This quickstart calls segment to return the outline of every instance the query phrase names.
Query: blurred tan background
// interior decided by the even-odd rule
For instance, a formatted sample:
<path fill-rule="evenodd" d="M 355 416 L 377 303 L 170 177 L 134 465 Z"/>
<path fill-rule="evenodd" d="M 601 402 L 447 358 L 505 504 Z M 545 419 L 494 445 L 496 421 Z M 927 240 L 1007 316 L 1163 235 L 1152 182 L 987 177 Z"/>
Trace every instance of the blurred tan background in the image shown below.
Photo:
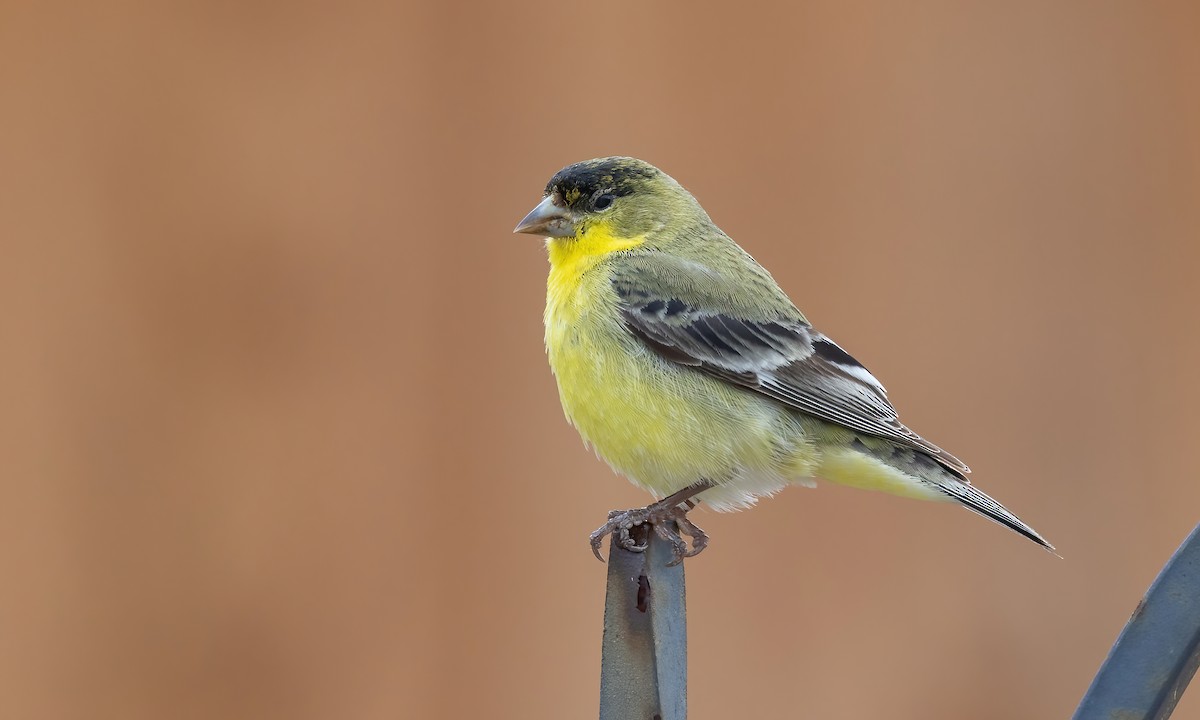
<path fill-rule="evenodd" d="M 561 165 L 602 154 L 633 154 L 657 163 L 692 190 L 719 223 L 770 269 L 814 322 L 882 377 L 908 424 L 971 463 L 977 481 L 1059 545 L 1063 561 L 967 511 L 831 487 L 792 490 L 746 514 L 696 516 L 714 538 L 709 552 L 688 564 L 693 718 L 1061 718 L 1069 715 L 1143 590 L 1200 516 L 1197 476 L 1200 223 L 1200 7 L 1194 3 L 796 3 L 774 10 L 737 3 L 252 3 L 8 3 L 0 20 L 0 399 L 0 715 L 7 718 L 570 718 L 596 715 L 604 573 L 584 541 L 608 510 L 648 500 L 594 459 L 563 420 L 540 343 L 545 257 L 538 240 L 509 233 Z M 1200 718 L 1200 698 L 1186 697 L 1175 717 Z"/>

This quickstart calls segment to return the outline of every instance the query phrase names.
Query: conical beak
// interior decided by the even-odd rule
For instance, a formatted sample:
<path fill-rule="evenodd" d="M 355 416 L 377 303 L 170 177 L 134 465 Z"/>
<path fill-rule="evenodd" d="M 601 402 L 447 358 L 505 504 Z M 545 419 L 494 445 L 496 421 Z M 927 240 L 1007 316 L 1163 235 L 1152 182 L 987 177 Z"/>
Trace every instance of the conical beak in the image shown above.
<path fill-rule="evenodd" d="M 552 237 L 566 237 L 574 235 L 574 222 L 570 213 L 555 192 L 548 196 L 522 219 L 513 232 Z"/>

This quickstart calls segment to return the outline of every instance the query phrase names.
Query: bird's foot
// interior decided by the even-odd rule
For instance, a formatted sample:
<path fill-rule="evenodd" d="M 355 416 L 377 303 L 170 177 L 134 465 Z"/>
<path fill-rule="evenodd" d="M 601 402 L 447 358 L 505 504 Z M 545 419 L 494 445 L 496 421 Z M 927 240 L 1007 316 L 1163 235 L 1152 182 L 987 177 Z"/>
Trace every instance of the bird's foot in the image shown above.
<path fill-rule="evenodd" d="M 606 523 L 590 535 L 590 545 L 596 557 L 603 562 L 600 548 L 604 537 L 614 533 L 617 546 L 631 552 L 645 552 L 649 543 L 649 526 L 661 538 L 672 545 L 673 559 L 667 566 L 677 566 L 684 558 L 695 556 L 705 549 L 709 540 L 708 535 L 688 518 L 687 513 L 696 505 L 694 500 L 686 500 L 681 503 L 672 496 L 642 508 L 610 512 Z M 683 536 L 691 538 L 691 547 Z"/>

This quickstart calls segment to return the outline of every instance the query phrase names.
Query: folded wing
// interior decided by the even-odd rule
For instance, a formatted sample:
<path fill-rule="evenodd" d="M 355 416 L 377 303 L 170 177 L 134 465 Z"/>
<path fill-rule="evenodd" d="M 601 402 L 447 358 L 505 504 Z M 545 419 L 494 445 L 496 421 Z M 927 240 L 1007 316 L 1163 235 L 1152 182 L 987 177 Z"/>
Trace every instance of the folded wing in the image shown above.
<path fill-rule="evenodd" d="M 959 476 L 971 471 L 963 462 L 904 427 L 887 398 L 885 388 L 868 370 L 829 338 L 813 329 L 799 312 L 780 311 L 777 317 L 750 318 L 730 308 L 718 307 L 720 297 L 703 289 L 704 278 L 678 278 L 691 271 L 684 265 L 670 273 L 675 282 L 647 282 L 646 272 L 615 273 L 613 285 L 622 302 L 622 317 L 630 332 L 666 360 L 693 368 L 722 380 L 762 394 L 818 418 L 869 435 L 883 438 L 924 452 Z"/>

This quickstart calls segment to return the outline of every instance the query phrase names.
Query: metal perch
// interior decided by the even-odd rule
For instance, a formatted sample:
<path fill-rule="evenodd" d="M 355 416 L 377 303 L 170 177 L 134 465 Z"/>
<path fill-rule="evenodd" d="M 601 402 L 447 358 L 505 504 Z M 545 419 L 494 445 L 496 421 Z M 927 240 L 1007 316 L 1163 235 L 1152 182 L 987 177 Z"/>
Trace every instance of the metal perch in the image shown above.
<path fill-rule="evenodd" d="M 1073 720 L 1164 720 L 1170 716 L 1200 663 L 1200 526 L 1197 526 L 1169 560 L 1134 611 L 1073 716 Z"/>
<path fill-rule="evenodd" d="M 673 559 L 673 548 L 646 525 L 634 529 L 648 536 L 648 549 L 643 553 L 629 552 L 610 542 L 602 656 L 600 720 L 686 720 L 686 697 L 687 653 L 684 563 L 671 567 L 666 564 Z"/>

